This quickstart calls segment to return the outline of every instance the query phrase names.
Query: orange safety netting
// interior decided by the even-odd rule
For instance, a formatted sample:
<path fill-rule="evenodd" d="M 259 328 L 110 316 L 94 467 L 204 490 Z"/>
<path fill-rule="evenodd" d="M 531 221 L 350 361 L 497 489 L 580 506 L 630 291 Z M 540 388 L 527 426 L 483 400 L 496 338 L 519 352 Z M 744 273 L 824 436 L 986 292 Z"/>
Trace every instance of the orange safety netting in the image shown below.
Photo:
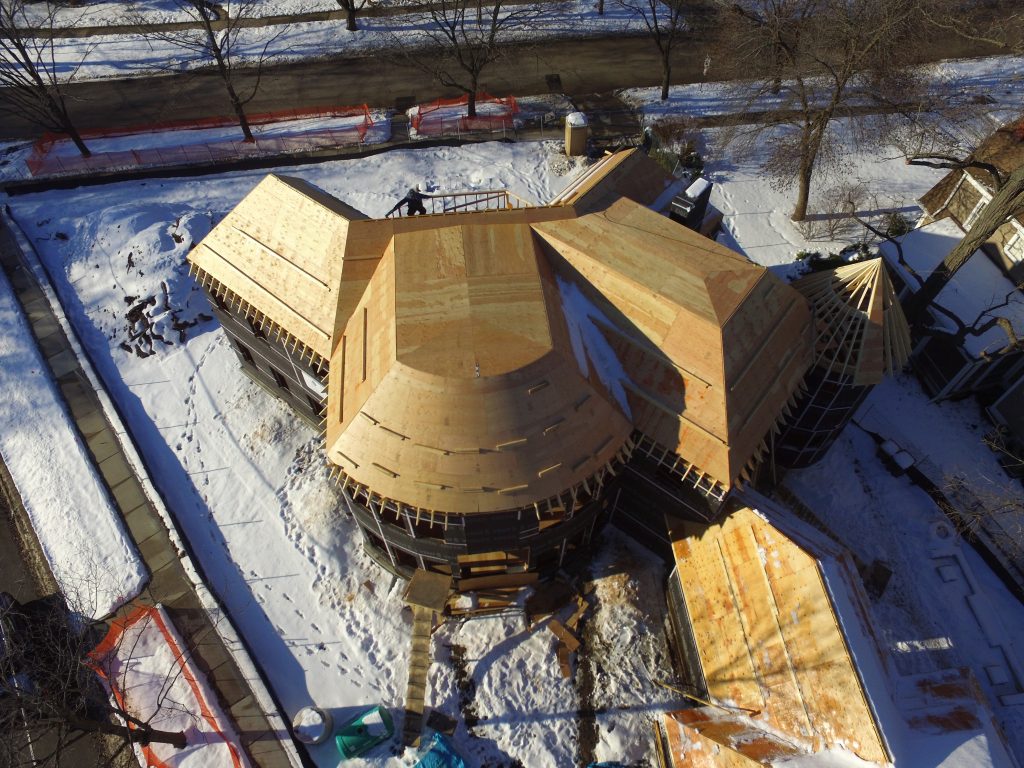
<path fill-rule="evenodd" d="M 513 118 L 519 108 L 513 95 L 503 98 L 491 96 L 482 92 L 476 95 L 477 116 L 470 118 L 464 114 L 458 115 L 448 114 L 454 109 L 460 109 L 468 106 L 469 96 L 465 95 L 452 99 L 440 99 L 428 105 L 419 105 L 416 112 L 411 118 L 411 126 L 419 133 L 425 135 L 434 135 L 491 130 L 511 127 Z M 485 114 L 479 114 L 482 108 Z"/>
<path fill-rule="evenodd" d="M 321 128 L 294 136 L 258 137 L 251 141 L 224 139 L 189 145 L 162 147 L 141 147 L 137 149 L 94 153 L 88 157 L 53 154 L 56 143 L 70 141 L 65 134 L 46 133 L 35 143 L 26 163 L 32 175 L 71 173 L 86 171 L 114 171 L 149 165 L 157 166 L 208 164 L 250 157 L 299 152 L 361 143 L 374 123 L 367 105 L 332 107 L 303 110 L 285 110 L 248 115 L 250 125 L 255 126 L 306 119 L 350 117 L 362 117 L 361 121 L 348 126 Z M 233 119 L 218 117 L 184 121 L 166 121 L 128 128 L 105 129 L 81 133 L 86 145 L 91 140 L 173 131 L 197 130 L 232 126 L 238 124 Z"/>
<path fill-rule="evenodd" d="M 198 704 L 200 713 L 213 732 L 217 734 L 228 748 L 234 768 L 242 768 L 243 764 L 236 746 L 225 736 L 215 715 L 211 710 L 202 690 L 191 669 L 186 663 L 184 654 L 166 624 L 162 612 L 154 606 L 140 605 L 125 618 L 112 621 L 107 636 L 89 653 L 92 667 L 107 685 L 118 706 L 125 711 L 129 711 L 124 693 L 118 686 L 118 681 L 109 677 L 101 663 L 110 654 L 115 652 L 124 633 L 139 622 L 148 621 L 159 629 L 181 673 L 182 678 L 186 680 Z M 169 768 L 154 752 L 151 746 L 139 746 L 150 768 Z M 129 729 L 135 730 L 137 726 L 126 720 Z"/>

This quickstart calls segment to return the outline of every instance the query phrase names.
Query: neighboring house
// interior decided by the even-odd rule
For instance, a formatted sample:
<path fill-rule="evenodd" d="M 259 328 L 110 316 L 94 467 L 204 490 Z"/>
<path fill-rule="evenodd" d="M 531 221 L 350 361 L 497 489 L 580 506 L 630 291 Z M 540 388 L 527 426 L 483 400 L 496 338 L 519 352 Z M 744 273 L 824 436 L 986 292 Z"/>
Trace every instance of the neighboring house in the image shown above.
<path fill-rule="evenodd" d="M 911 362 L 929 396 L 936 400 L 976 395 L 988 404 L 1001 397 L 1024 377 L 1024 350 L 1013 344 L 1009 332 L 1024 338 L 1024 296 L 998 266 L 979 250 L 954 275 L 929 308 L 930 317 L 929 328 L 916 343 L 911 356 Z M 899 297 L 903 301 L 918 288 L 963 237 L 963 231 L 951 217 L 945 217 L 914 230 L 894 242 L 884 242 L 880 249 L 892 272 Z"/>
<path fill-rule="evenodd" d="M 994 176 L 985 169 L 972 167 L 951 171 L 919 200 L 925 214 L 924 225 L 948 216 L 964 233 L 972 226 L 983 208 L 991 199 L 996 187 Z M 1024 211 L 1001 226 L 982 250 L 1017 286 L 1024 282 Z M 1024 119 L 999 129 L 986 139 L 972 155 L 970 159 L 993 165 L 1004 177 L 1024 163 Z"/>
<path fill-rule="evenodd" d="M 694 706 L 665 715 L 660 724 L 661 764 L 669 768 L 752 768 L 793 763 L 797 765 L 938 765 L 961 745 L 969 745 L 966 765 L 1014 768 L 1018 766 L 994 720 L 988 697 L 969 668 L 952 668 L 903 677 L 876 636 L 867 599 L 849 552 L 775 503 L 745 490 L 734 496 L 722 521 L 712 525 L 685 524 L 673 530 L 675 565 L 669 580 L 669 610 L 684 692 Z M 990 686 L 1005 704 L 1015 703 L 1019 682 Z"/>

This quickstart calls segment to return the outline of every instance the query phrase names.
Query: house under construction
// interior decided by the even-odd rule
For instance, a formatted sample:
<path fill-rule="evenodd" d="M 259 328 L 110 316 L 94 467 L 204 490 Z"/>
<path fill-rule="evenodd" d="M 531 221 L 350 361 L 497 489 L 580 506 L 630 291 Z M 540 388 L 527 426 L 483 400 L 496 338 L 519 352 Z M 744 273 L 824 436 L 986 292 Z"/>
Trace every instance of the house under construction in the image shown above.
<path fill-rule="evenodd" d="M 805 297 L 760 266 L 658 213 L 670 203 L 672 179 L 639 151 L 606 156 L 552 202 L 532 207 L 503 192 L 444 196 L 441 211 L 425 216 L 372 219 L 302 180 L 269 175 L 189 254 L 193 272 L 209 294 L 245 371 L 324 430 L 326 458 L 373 557 L 400 574 L 427 568 L 462 579 L 483 573 L 550 572 L 587 547 L 595 528 L 611 517 L 667 542 L 664 516 L 713 520 L 730 489 L 750 478 L 800 395 L 827 317 L 815 319 Z M 868 324 L 883 322 L 865 309 Z"/>

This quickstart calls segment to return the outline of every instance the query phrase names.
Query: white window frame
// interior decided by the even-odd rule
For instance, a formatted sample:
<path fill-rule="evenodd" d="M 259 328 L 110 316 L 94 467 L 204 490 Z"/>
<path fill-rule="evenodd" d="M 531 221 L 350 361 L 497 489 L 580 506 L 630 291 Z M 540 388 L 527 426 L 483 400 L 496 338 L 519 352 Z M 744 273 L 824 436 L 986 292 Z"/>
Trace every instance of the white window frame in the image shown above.
<path fill-rule="evenodd" d="M 963 176 L 979 195 L 979 200 L 970 213 L 963 222 L 962 227 L 966 233 L 976 221 L 982 209 L 991 199 L 991 192 L 982 184 L 970 174 L 965 172 Z"/>
<path fill-rule="evenodd" d="M 1003 252 L 1005 256 L 1011 263 L 1016 264 L 1024 261 L 1024 235 L 1018 229 L 1013 236 L 1007 241 L 1003 248 Z"/>
<path fill-rule="evenodd" d="M 988 201 L 982 196 L 964 221 L 963 228 L 965 231 L 969 231 L 976 221 L 985 205 Z"/>

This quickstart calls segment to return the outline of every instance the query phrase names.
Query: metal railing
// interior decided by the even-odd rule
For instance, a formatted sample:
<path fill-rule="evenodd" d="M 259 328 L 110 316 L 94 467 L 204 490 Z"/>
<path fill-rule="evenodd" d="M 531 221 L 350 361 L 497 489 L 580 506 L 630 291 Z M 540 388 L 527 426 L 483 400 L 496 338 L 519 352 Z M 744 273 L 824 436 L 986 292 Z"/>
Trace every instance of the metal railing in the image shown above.
<path fill-rule="evenodd" d="M 474 212 L 490 210 L 509 210 L 535 207 L 534 205 L 507 191 L 508 190 L 484 190 L 424 195 L 422 202 L 428 215 L 437 215 Z M 388 214 L 385 218 L 409 216 L 408 205 L 404 204 L 393 212 Z"/>

